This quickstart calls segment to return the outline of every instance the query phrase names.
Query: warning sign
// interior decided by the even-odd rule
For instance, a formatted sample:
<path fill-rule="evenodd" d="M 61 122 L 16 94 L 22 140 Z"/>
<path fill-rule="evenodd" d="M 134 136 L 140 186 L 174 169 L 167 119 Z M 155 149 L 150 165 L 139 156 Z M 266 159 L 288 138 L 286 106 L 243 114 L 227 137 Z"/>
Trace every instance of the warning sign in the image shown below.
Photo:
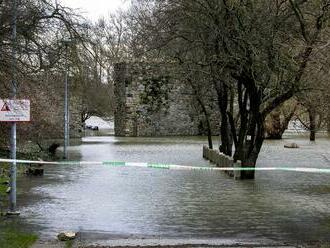
<path fill-rule="evenodd" d="M 2 106 L 1 111 L 7 111 L 5 112 L 10 111 L 8 104 L 6 102 L 3 104 L 3 108 Z"/>
<path fill-rule="evenodd" d="M 21 100 L 0 99 L 0 122 L 26 122 L 30 121 L 30 101 L 25 99 Z"/>

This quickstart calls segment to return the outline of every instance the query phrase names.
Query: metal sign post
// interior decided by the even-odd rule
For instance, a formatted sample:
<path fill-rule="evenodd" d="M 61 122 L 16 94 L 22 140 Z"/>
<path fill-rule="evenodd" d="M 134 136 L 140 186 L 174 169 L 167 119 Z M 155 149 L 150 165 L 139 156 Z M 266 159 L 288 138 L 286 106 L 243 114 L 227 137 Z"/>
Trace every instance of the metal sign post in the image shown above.
<path fill-rule="evenodd" d="M 68 157 L 67 151 L 68 143 L 68 134 L 69 136 L 68 129 L 68 108 L 68 77 L 67 58 L 67 54 L 66 55 L 66 64 L 65 73 L 65 77 L 64 102 L 64 156 L 63 154 L 64 159 L 67 159 Z M 67 44 L 66 46 L 66 51 L 67 49 Z M 67 53 L 67 50 L 66 52 Z"/>
<path fill-rule="evenodd" d="M 66 55 L 65 70 L 65 74 L 64 101 L 64 156 L 63 154 L 64 159 L 67 159 L 68 157 L 68 153 L 67 149 L 69 144 L 69 102 L 68 104 L 69 99 L 68 85 L 68 46 L 70 42 L 71 41 L 64 41 L 66 51 Z"/>
<path fill-rule="evenodd" d="M 11 188 L 10 192 L 9 201 L 10 201 L 8 214 L 13 215 L 17 215 L 20 213 L 16 212 L 16 175 L 17 171 L 16 164 L 16 122 L 14 121 L 11 126 L 11 130 L 10 149 L 11 157 L 14 161 L 11 166 L 10 173 L 10 188 Z M 17 34 L 17 0 L 13 0 L 12 3 L 12 99 L 16 99 L 17 88 L 16 71 L 16 56 Z"/>
<path fill-rule="evenodd" d="M 30 100 L 6 99 L 0 99 L 0 122 L 10 122 L 12 123 L 11 127 L 11 131 L 10 150 L 12 162 L 11 161 L 10 178 L 10 186 L 9 205 L 9 209 L 6 215 L 19 215 L 19 213 L 16 209 L 16 176 L 17 172 L 16 167 L 16 123 L 19 122 L 26 122 L 30 121 Z M 13 83 L 13 97 L 16 98 L 16 81 L 14 76 Z"/>
<path fill-rule="evenodd" d="M 70 39 L 63 40 L 63 42 L 65 46 L 65 72 L 64 93 L 64 156 L 63 154 L 64 159 L 68 159 L 68 153 L 67 149 L 69 145 L 70 133 L 69 135 L 70 130 L 69 126 L 70 120 L 69 97 L 69 77 L 69 46 L 74 42 Z"/>

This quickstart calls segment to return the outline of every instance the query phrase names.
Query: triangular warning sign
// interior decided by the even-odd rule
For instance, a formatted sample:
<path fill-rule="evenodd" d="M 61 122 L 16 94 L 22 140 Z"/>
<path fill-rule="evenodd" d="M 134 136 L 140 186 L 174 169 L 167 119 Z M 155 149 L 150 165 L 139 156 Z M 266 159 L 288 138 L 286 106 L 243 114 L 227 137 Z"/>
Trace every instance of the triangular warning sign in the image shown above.
<path fill-rule="evenodd" d="M 11 110 L 10 109 L 7 103 L 5 102 L 2 108 L 1 107 L 1 111 L 7 112 Z"/>

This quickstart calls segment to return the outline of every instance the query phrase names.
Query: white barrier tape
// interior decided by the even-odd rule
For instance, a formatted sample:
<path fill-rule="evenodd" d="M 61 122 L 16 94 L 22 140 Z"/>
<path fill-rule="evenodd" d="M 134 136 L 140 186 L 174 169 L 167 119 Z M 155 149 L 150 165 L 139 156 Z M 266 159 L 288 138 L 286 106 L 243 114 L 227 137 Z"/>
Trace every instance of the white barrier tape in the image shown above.
<path fill-rule="evenodd" d="M 317 173 L 330 173 L 330 169 L 324 168 L 326 169 L 314 168 L 302 168 L 280 167 L 222 167 L 192 166 L 188 166 L 169 164 L 145 163 L 122 162 L 108 161 L 72 161 L 52 162 L 42 161 L 22 160 L 0 159 L 0 163 L 11 163 L 15 162 L 19 164 L 30 164 L 53 165 L 102 165 L 114 167 L 140 167 L 158 169 L 183 170 L 193 170 L 216 171 L 289 171 L 294 172 Z"/>

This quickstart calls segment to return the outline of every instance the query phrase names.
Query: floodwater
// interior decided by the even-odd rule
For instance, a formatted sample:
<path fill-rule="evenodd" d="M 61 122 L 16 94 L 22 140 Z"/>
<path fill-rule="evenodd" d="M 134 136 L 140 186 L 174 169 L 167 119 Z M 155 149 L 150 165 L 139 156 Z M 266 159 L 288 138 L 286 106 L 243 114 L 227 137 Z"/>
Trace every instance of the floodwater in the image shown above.
<path fill-rule="evenodd" d="M 18 185 L 20 191 L 18 202 L 22 217 L 29 228 L 39 232 L 42 237 L 53 238 L 59 231 L 71 230 L 89 233 L 99 233 L 125 237 L 193 238 L 197 239 L 254 240 L 296 241 L 301 240 L 330 240 L 330 174 L 313 174 L 294 172 L 257 172 L 255 181 L 235 181 L 221 172 L 160 170 L 144 168 L 114 168 L 96 165 L 67 166 L 47 166 L 44 178 L 20 178 Z M 202 146 L 205 142 L 205 138 L 184 137 L 160 138 L 120 138 L 108 136 L 91 136 L 83 138 L 82 145 L 70 147 L 70 160 L 101 161 L 105 160 L 139 162 L 152 162 L 202 166 L 210 164 L 202 158 Z M 310 143 L 306 137 L 290 136 L 280 141 L 266 141 L 258 162 L 259 167 L 273 167 L 277 166 L 330 168 L 330 139 L 324 137 L 318 139 L 316 143 Z M 294 141 L 300 145 L 301 149 L 284 149 L 282 144 Z"/>

